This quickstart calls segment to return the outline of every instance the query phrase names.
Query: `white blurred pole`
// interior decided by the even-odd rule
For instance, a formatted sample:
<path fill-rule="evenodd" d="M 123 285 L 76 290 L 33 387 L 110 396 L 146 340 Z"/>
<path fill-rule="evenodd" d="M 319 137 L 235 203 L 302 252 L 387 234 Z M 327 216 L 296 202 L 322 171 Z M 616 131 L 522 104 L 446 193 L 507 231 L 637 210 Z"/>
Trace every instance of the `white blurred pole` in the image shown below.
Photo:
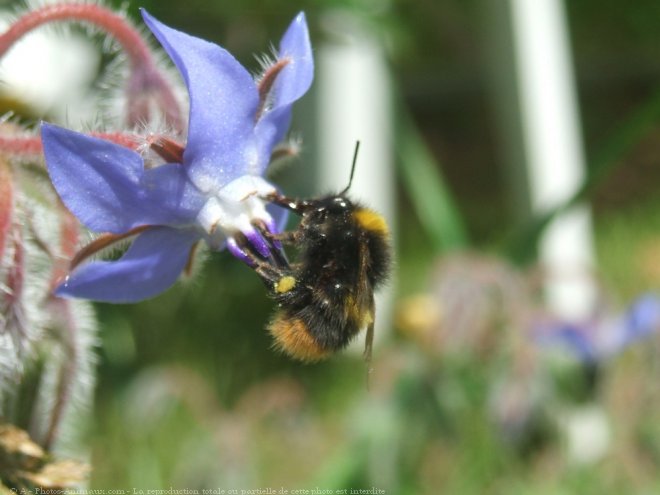
<path fill-rule="evenodd" d="M 384 215 L 392 229 L 394 225 L 394 200 L 392 113 L 390 78 L 383 51 L 377 42 L 353 14 L 347 12 L 331 18 L 334 38 L 340 40 L 320 46 L 316 52 L 317 70 L 317 130 L 316 134 L 319 189 L 323 192 L 336 192 L 345 188 L 348 183 L 352 159 L 356 141 L 361 141 L 354 179 L 349 195 Z M 383 293 L 377 298 L 376 339 L 389 325 L 391 314 L 390 303 L 391 297 Z"/>
<path fill-rule="evenodd" d="M 579 115 L 576 99 L 568 36 L 562 0 L 509 0 L 513 38 L 524 146 L 528 171 L 531 205 L 533 212 L 543 212 L 561 203 L 575 192 L 582 182 L 585 174 Z M 585 206 L 580 206 L 554 220 L 542 237 L 540 247 L 541 261 L 548 271 L 549 277 L 546 288 L 548 304 L 559 316 L 579 320 L 587 317 L 594 308 L 596 293 L 595 283 L 588 275 L 594 263 L 590 210 Z"/>
<path fill-rule="evenodd" d="M 574 193 L 584 179 L 584 162 L 566 23 L 561 0 L 510 0 L 511 6 L 515 53 L 517 63 L 522 125 L 529 169 L 530 195 L 533 211 L 542 212 L 559 204 Z M 540 241 L 540 256 L 549 276 L 546 287 L 548 304 L 558 316 L 579 321 L 588 318 L 595 306 L 596 288 L 588 273 L 594 262 L 590 213 L 586 206 L 579 206 L 558 218 L 550 224 Z M 598 406 L 588 407 L 582 405 L 565 411 L 563 427 L 567 438 L 567 454 L 572 461 L 589 464 L 603 457 L 609 445 L 610 430 L 603 412 Z"/>
<path fill-rule="evenodd" d="M 360 149 L 353 183 L 350 193 L 352 197 L 361 198 L 390 219 L 393 213 L 393 179 L 391 113 L 389 74 L 380 47 L 364 33 L 354 33 L 345 44 L 326 44 L 320 47 L 317 54 L 318 76 L 318 110 L 319 126 L 317 131 L 319 168 L 319 182 L 323 189 L 332 188 L 339 191 L 347 186 L 356 141 L 361 140 Z"/>

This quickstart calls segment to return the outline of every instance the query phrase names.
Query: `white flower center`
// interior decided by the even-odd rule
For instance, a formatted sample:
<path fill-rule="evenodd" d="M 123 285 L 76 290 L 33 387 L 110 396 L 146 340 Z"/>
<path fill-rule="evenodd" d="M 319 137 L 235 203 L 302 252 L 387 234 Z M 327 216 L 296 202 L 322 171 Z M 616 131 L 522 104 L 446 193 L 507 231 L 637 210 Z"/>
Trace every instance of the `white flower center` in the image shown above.
<path fill-rule="evenodd" d="M 212 248 L 218 248 L 227 237 L 235 234 L 239 231 L 248 234 L 254 231 L 253 224 L 258 221 L 268 225 L 272 223 L 272 218 L 266 209 L 266 204 L 262 197 L 276 192 L 275 188 L 260 176 L 244 175 L 228 184 L 216 193 L 211 195 L 197 215 L 197 221 L 206 233 L 209 244 Z"/>

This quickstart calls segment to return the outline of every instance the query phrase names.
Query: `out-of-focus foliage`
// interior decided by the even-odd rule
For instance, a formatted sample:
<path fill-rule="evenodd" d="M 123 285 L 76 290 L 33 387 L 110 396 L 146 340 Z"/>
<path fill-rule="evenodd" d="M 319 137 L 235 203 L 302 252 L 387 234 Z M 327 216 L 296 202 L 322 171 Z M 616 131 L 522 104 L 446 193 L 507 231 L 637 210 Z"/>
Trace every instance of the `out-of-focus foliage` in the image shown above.
<path fill-rule="evenodd" d="M 455 324 L 437 325 L 446 309 L 433 291 L 430 270 L 435 252 L 405 197 L 400 213 L 399 295 L 416 295 L 400 307 L 398 328 L 405 331 L 378 348 L 368 394 L 360 360 L 345 356 L 313 367 L 302 367 L 273 354 L 262 328 L 270 310 L 257 281 L 229 260 L 218 259 L 196 285 L 122 312 L 102 307 L 102 319 L 107 322 L 98 406 L 100 415 L 95 486 L 106 486 L 118 477 L 140 486 L 197 486 L 246 487 L 270 486 L 338 488 L 380 486 L 397 493 L 642 493 L 659 489 L 657 420 L 660 407 L 651 376 L 657 369 L 658 334 L 592 369 L 562 347 L 541 347 L 519 331 L 530 316 L 523 311 L 514 326 L 502 313 L 503 300 L 520 302 L 521 289 L 535 276 L 496 261 L 478 262 L 447 286 L 457 290 L 474 276 L 495 272 L 506 275 L 507 285 L 474 284 L 463 304 L 464 316 L 482 322 L 476 335 L 448 332 Z M 638 186 L 651 198 L 658 190 L 654 118 L 637 134 L 623 123 L 653 94 L 658 66 L 652 22 L 655 3 L 649 0 L 629 7 L 616 2 L 577 1 L 567 3 L 581 93 L 588 155 L 593 156 L 614 145 L 610 140 L 620 130 L 630 139 L 613 156 L 614 183 L 603 179 L 590 191 L 596 202 L 596 238 L 608 310 L 617 313 L 640 292 L 657 287 L 657 201 L 635 201 Z M 354 5 L 377 28 L 389 52 L 402 95 L 429 146 L 443 164 L 443 172 L 477 244 L 490 247 L 509 232 L 493 131 L 490 126 L 481 54 L 483 11 L 479 2 L 395 1 Z M 181 26 L 209 38 L 217 35 L 235 52 L 251 53 L 298 8 L 305 8 L 318 36 L 324 37 L 322 14 L 338 3 L 226 5 L 199 1 L 190 9 L 155 1 L 150 7 L 164 18 L 176 16 Z M 529 308 L 540 308 L 540 291 L 524 292 Z M 595 444 L 596 450 L 585 453 L 575 445 Z M 635 178 L 640 168 L 650 174 L 641 182 Z M 126 460 L 126 443 L 133 446 Z"/>
<path fill-rule="evenodd" d="M 392 331 L 376 350 L 368 387 L 364 364 L 351 352 L 319 365 L 303 366 L 275 353 L 263 328 L 272 310 L 255 275 L 228 256 L 215 257 L 196 280 L 152 300 L 129 307 L 99 306 L 102 336 L 92 449 L 92 488 L 183 488 L 384 488 L 388 493 L 533 494 L 575 493 L 586 494 L 651 493 L 660 491 L 660 398 L 656 387 L 660 336 L 654 326 L 646 337 L 594 362 L 584 362 L 570 345 L 547 345 L 535 338 L 536 321 L 558 323 L 542 304 L 543 272 L 514 266 L 497 254 L 502 242 L 522 233 L 505 207 L 507 191 L 501 179 L 497 139 L 488 104 L 482 25 L 486 21 L 482 2 L 457 0 L 325 1 L 168 2 L 152 0 L 128 5 L 129 14 L 141 6 L 179 29 L 220 42 L 246 63 L 302 8 L 308 13 L 315 45 L 333 37 L 331 10 L 358 11 L 386 47 L 400 94 L 426 146 L 414 150 L 437 160 L 430 184 L 401 184 L 396 319 L 385 326 Z M 600 311 L 578 328 L 588 339 L 601 322 L 623 315 L 637 295 L 660 286 L 660 170 L 656 96 L 660 66 L 656 1 L 614 2 L 571 0 L 566 2 L 574 52 L 589 163 L 607 163 L 608 175 L 597 175 L 584 197 L 594 204 L 599 273 L 579 274 L 595 279 L 600 290 Z M 454 194 L 450 216 L 461 222 L 446 245 L 455 248 L 473 238 L 472 253 L 438 259 L 447 232 L 427 227 L 431 216 L 419 217 L 419 205 L 439 205 L 437 198 L 410 198 L 421 190 L 445 190 Z M 411 159 L 409 150 L 398 160 Z"/>

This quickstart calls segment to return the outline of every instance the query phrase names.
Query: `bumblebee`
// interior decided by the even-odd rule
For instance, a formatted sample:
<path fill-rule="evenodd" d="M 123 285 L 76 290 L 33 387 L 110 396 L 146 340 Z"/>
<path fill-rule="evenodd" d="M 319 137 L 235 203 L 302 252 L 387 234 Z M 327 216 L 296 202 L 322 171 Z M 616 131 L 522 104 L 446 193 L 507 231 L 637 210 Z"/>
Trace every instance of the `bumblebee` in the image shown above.
<path fill-rule="evenodd" d="M 319 361 L 346 347 L 363 328 L 367 329 L 365 344 L 365 360 L 370 361 L 373 340 L 375 317 L 374 291 L 383 285 L 389 275 L 391 259 L 390 235 L 386 221 L 380 214 L 349 199 L 346 194 L 351 184 L 355 166 L 355 156 L 349 185 L 340 193 L 312 199 L 295 199 L 280 195 L 271 195 L 265 199 L 300 215 L 301 219 L 297 229 L 276 235 L 267 235 L 273 244 L 274 252 L 283 245 L 296 247 L 296 260 L 290 264 L 282 254 L 265 260 L 253 253 L 254 269 L 264 282 L 272 298 L 277 302 L 278 308 L 267 327 L 275 342 L 275 346 L 295 359 L 307 362 Z"/>

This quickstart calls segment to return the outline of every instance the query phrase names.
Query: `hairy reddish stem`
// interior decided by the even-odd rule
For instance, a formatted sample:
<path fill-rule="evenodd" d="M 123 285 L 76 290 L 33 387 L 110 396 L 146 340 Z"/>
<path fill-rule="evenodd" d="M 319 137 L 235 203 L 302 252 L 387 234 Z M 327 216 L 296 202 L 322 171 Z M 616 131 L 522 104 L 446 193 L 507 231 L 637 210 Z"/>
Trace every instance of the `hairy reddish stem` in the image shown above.
<path fill-rule="evenodd" d="M 176 163 L 183 164 L 183 156 L 185 149 L 181 144 L 169 138 L 161 136 L 153 136 L 147 140 L 150 148 L 168 163 Z"/>
<path fill-rule="evenodd" d="M 8 243 L 13 217 L 14 186 L 11 169 L 9 163 L 0 157 L 0 259 L 4 259 L 5 249 Z"/>
<path fill-rule="evenodd" d="M 13 329 L 13 335 L 17 348 L 23 350 L 27 344 L 27 340 L 29 333 L 26 327 L 26 319 L 24 315 L 23 299 L 24 295 L 26 253 L 25 253 L 23 236 L 19 226 L 14 224 L 13 233 L 13 244 L 14 252 L 6 276 L 5 284 L 6 288 L 4 294 L 2 312 L 5 317 L 5 322 L 6 326 Z"/>
<path fill-rule="evenodd" d="M 15 21 L 6 32 L 0 35 L 0 56 L 4 55 L 9 48 L 19 39 L 33 29 L 49 22 L 73 20 L 88 22 L 96 25 L 112 35 L 120 43 L 134 65 L 146 63 L 153 65 L 151 55 L 147 46 L 136 29 L 131 26 L 123 17 L 102 6 L 89 3 L 82 3 L 78 4 L 58 4 L 46 6 L 27 13 Z"/>
<path fill-rule="evenodd" d="M 62 343 L 66 350 L 66 357 L 61 364 L 59 372 L 57 385 L 54 402 L 42 447 L 47 451 L 51 450 L 59 432 L 66 407 L 69 403 L 71 397 L 73 384 L 79 361 L 77 350 L 71 334 L 75 333 L 77 329 L 68 327 L 64 331 L 69 341 Z M 58 301 L 63 308 L 59 311 L 60 315 L 66 312 L 66 320 L 73 320 L 71 314 L 70 301 Z"/>
<path fill-rule="evenodd" d="M 58 377 L 55 399 L 42 446 L 47 450 L 51 449 L 53 444 L 57 438 L 66 407 L 68 405 L 80 360 L 76 336 L 78 332 L 78 325 L 73 313 L 72 302 L 68 300 L 52 296 L 50 302 L 53 313 L 59 317 L 62 330 L 62 345 L 66 353 L 66 358 L 61 364 Z M 80 232 L 79 223 L 71 213 L 60 202 L 59 206 L 60 212 L 60 256 L 66 259 L 72 258 L 75 254 L 77 248 Z M 67 270 L 60 258 L 54 264 L 51 282 L 53 289 L 58 281 L 66 275 Z"/>
<path fill-rule="evenodd" d="M 118 242 L 138 234 L 152 227 L 153 226 L 145 225 L 136 227 L 125 233 L 119 234 L 111 234 L 109 233 L 103 234 L 79 250 L 71 260 L 69 268 L 70 271 L 77 267 L 81 262 L 102 250 Z"/>
<path fill-rule="evenodd" d="M 276 79 L 279 74 L 291 61 L 289 58 L 283 58 L 278 60 L 266 69 L 261 78 L 258 84 L 259 104 L 255 116 L 255 122 L 260 119 L 268 101 L 268 97 L 271 91 Z"/>
<path fill-rule="evenodd" d="M 61 332 L 61 344 L 66 355 L 60 364 L 54 400 L 44 436 L 40 444 L 47 452 L 51 450 L 58 436 L 64 415 L 71 399 L 76 375 L 79 367 L 80 359 L 76 341 L 76 335 L 79 330 L 74 317 L 71 305 L 71 301 L 57 298 L 50 302 L 54 305 L 53 312 L 60 318 Z"/>
<path fill-rule="evenodd" d="M 144 141 L 144 138 L 138 135 L 134 134 L 115 132 L 106 133 L 100 132 L 91 132 L 89 135 L 110 141 L 116 144 L 135 150 L 139 149 L 141 145 Z"/>
<path fill-rule="evenodd" d="M 51 277 L 51 290 L 54 290 L 57 286 L 66 276 L 69 272 L 70 260 L 74 258 L 78 249 L 80 238 L 80 224 L 76 218 L 66 209 L 62 203 L 58 201 L 58 207 L 60 211 L 60 241 L 59 252 L 57 256 L 53 256 L 53 269 Z"/>
<path fill-rule="evenodd" d="M 157 68 L 148 46 L 136 29 L 120 15 L 104 7 L 91 3 L 66 3 L 45 6 L 29 12 L 18 19 L 0 37 L 0 58 L 4 55 L 19 39 L 32 30 L 42 25 L 56 21 L 74 21 L 91 23 L 113 36 L 120 44 L 128 56 L 133 74 L 129 86 L 129 102 L 128 117 L 130 126 L 140 123 L 148 109 L 144 102 L 136 101 L 132 91 L 156 90 L 158 94 L 156 100 L 172 125 L 178 130 L 183 129 L 183 121 L 177 100 L 170 86 Z"/>
<path fill-rule="evenodd" d="M 0 153 L 22 156 L 32 156 L 37 155 L 41 156 L 43 151 L 40 136 L 20 136 L 4 135 L 0 133 Z M 107 140 L 128 148 L 135 150 L 139 149 L 144 138 L 138 135 L 118 132 L 110 133 L 93 132 L 89 135 Z"/>

